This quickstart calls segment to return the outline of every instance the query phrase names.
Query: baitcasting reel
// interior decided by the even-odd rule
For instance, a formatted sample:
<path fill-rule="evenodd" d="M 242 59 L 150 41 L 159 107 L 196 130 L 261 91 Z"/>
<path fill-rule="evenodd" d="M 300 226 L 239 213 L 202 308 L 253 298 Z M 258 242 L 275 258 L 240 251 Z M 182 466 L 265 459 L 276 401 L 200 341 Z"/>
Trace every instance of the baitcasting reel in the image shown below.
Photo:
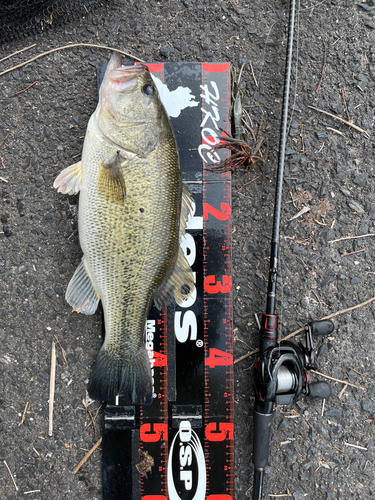
<path fill-rule="evenodd" d="M 328 398 L 331 394 L 331 389 L 329 384 L 325 382 L 318 382 L 310 383 L 308 370 L 317 368 L 314 349 L 313 336 L 330 334 L 335 327 L 330 320 L 314 321 L 305 326 L 306 340 L 306 347 L 301 343 L 297 344 L 287 341 L 282 341 L 278 346 L 276 342 L 277 324 L 277 316 L 263 313 L 260 344 L 261 348 L 258 358 L 254 366 L 254 385 L 256 398 L 253 416 L 253 453 L 254 475 L 253 500 L 261 500 L 262 496 L 264 467 L 268 464 L 269 443 L 273 414 L 273 404 L 287 405 L 296 400 L 301 393 L 313 397 Z"/>
<path fill-rule="evenodd" d="M 258 358 L 254 366 L 254 385 L 258 400 L 265 403 L 272 402 L 281 405 L 291 404 L 301 393 L 313 397 L 328 398 L 331 394 L 330 384 L 323 382 L 310 383 L 308 369 L 317 369 L 313 340 L 313 336 L 330 334 L 334 328 L 332 321 L 324 320 L 322 321 L 314 321 L 305 326 L 306 342 L 306 348 L 301 342 L 297 345 L 288 341 L 282 341 L 279 345 L 268 347 Z"/>

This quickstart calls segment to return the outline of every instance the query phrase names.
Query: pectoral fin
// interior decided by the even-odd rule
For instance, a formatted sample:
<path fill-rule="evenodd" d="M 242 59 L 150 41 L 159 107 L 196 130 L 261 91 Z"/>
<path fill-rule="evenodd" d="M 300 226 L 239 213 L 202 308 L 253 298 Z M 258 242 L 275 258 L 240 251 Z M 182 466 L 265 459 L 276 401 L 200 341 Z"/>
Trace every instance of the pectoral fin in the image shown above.
<path fill-rule="evenodd" d="M 184 235 L 185 235 L 185 231 L 186 225 L 188 221 L 189 215 L 193 212 L 194 202 L 190 193 L 187 187 L 183 183 L 182 194 L 181 208 L 180 219 L 180 242 Z"/>
<path fill-rule="evenodd" d="M 121 166 L 122 159 L 118 150 L 115 159 L 112 161 L 106 162 L 102 162 L 99 175 L 99 188 L 102 193 L 114 201 L 121 202 L 123 201 L 126 195 L 126 189 L 125 180 L 123 175 Z"/>
<path fill-rule="evenodd" d="M 181 247 L 179 247 L 177 262 L 176 263 L 173 271 L 167 282 L 158 290 L 154 299 L 154 303 L 158 309 L 164 308 L 174 300 L 180 305 L 182 305 L 184 301 L 190 298 L 195 289 L 193 273 Z"/>
<path fill-rule="evenodd" d="M 76 270 L 68 285 L 65 297 L 66 301 L 71 305 L 74 311 L 89 315 L 94 314 L 97 308 L 100 298 L 94 289 L 91 280 L 86 271 L 84 265 L 84 257 Z"/>
<path fill-rule="evenodd" d="M 179 245 L 177 260 L 173 271 L 167 282 L 160 287 L 156 294 L 154 301 L 157 308 L 161 309 L 169 304 L 174 300 L 181 306 L 185 300 L 191 297 L 195 290 L 194 277 L 191 268 L 181 247 Z M 180 216 L 179 237 L 180 244 L 186 233 L 185 230 L 188 219 L 193 210 L 193 206 L 194 202 L 187 187 L 183 184 L 182 192 L 182 196 Z"/>
<path fill-rule="evenodd" d="M 60 192 L 64 194 L 75 194 L 79 192 L 81 187 L 82 177 L 82 165 L 81 161 L 68 167 L 61 172 L 55 180 L 53 186 L 55 188 Z"/>

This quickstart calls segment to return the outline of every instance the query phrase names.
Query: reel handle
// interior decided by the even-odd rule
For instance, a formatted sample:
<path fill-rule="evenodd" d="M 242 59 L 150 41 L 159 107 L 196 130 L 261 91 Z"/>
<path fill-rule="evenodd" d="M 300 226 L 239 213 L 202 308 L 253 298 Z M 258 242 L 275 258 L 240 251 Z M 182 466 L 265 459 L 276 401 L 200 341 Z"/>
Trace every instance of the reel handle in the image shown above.
<path fill-rule="evenodd" d="M 327 335 L 333 332 L 334 328 L 334 323 L 330 320 L 322 320 L 318 321 L 311 321 L 308 326 L 310 326 L 312 334 L 316 336 L 319 335 Z"/>
<path fill-rule="evenodd" d="M 311 397 L 316 397 L 324 399 L 326 399 L 330 397 L 332 393 L 330 384 L 326 382 L 320 381 L 322 382 L 314 382 L 308 385 L 308 396 Z"/>

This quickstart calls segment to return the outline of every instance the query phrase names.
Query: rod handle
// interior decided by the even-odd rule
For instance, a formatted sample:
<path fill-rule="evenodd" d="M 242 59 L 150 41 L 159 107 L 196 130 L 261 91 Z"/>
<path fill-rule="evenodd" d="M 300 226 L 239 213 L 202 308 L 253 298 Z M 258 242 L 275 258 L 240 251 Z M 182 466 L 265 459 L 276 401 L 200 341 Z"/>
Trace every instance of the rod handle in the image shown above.
<path fill-rule="evenodd" d="M 269 443 L 271 431 L 271 427 L 273 418 L 273 412 L 269 413 L 263 413 L 262 410 L 258 412 L 256 407 L 253 413 L 253 464 L 256 469 L 263 469 L 268 463 Z M 264 411 L 270 411 L 267 407 Z"/>

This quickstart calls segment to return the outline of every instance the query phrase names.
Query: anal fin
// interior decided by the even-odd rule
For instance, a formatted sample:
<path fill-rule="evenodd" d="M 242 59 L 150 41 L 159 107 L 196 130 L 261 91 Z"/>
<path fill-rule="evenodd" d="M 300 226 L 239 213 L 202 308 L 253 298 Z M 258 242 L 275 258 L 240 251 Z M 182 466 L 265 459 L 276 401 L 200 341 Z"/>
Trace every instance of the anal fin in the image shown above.
<path fill-rule="evenodd" d="M 100 298 L 96 291 L 94 289 L 91 280 L 86 271 L 84 265 L 84 257 L 76 270 L 68 285 L 65 297 L 66 301 L 70 304 L 74 311 L 89 315 L 94 314 L 97 308 Z"/>
<path fill-rule="evenodd" d="M 71 165 L 62 171 L 57 177 L 54 182 L 53 187 L 63 194 L 75 194 L 79 192 L 81 187 L 82 179 L 82 165 L 81 161 L 72 165 Z"/>

